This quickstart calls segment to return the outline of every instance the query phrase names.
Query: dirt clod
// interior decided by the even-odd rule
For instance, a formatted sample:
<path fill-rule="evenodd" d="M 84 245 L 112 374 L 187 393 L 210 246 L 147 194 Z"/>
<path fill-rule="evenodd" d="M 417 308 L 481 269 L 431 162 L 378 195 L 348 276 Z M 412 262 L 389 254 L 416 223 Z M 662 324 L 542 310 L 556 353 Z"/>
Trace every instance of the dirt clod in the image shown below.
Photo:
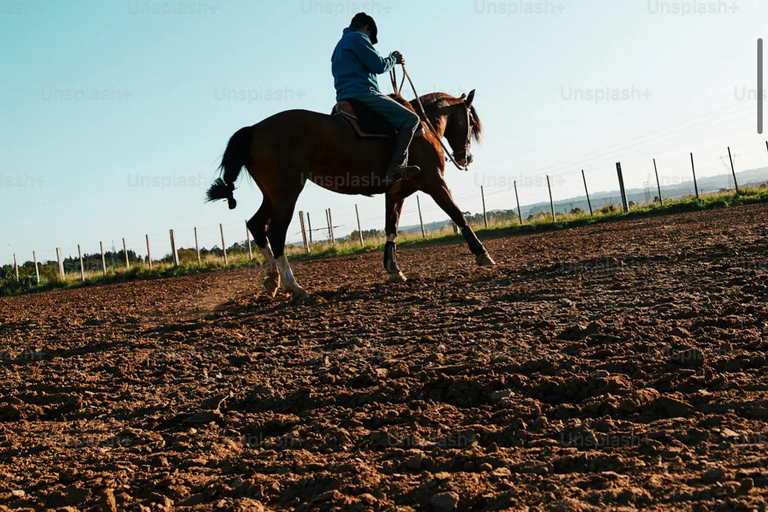
<path fill-rule="evenodd" d="M 459 495 L 454 492 L 443 492 L 433 496 L 430 501 L 431 504 L 437 512 L 449 512 L 455 510 L 459 503 Z"/>

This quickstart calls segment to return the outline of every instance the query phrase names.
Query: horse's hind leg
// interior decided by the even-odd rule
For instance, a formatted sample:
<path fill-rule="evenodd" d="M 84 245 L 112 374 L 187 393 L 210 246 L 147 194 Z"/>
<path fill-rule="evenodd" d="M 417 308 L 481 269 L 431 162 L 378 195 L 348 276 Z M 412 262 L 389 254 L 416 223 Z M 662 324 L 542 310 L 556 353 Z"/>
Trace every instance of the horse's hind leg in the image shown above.
<path fill-rule="evenodd" d="M 384 255 L 384 267 L 388 274 L 388 282 L 393 283 L 403 283 L 407 280 L 397 264 L 396 257 L 396 240 L 400 214 L 401 214 L 404 202 L 404 198 L 397 198 L 387 193 L 385 206 L 386 224 L 385 230 L 387 238 Z"/>
<path fill-rule="evenodd" d="M 271 221 L 267 234 L 273 250 L 277 268 L 279 270 L 282 283 L 281 289 L 291 294 L 294 303 L 299 304 L 303 303 L 308 297 L 307 293 L 296 281 L 285 254 L 285 243 L 287 231 L 294 212 L 295 205 L 298 195 L 288 200 L 275 201 Z"/>
<path fill-rule="evenodd" d="M 267 277 L 264 281 L 264 285 L 270 295 L 274 297 L 280 285 L 280 275 L 277 269 L 276 261 L 266 234 L 272 213 L 272 204 L 268 197 L 264 196 L 262 204 L 256 213 L 247 223 L 248 228 L 251 232 L 257 245 L 265 258 L 265 262 Z"/>
<path fill-rule="evenodd" d="M 260 249 L 267 263 L 267 276 L 263 283 L 270 296 L 274 297 L 276 295 L 281 283 L 280 278 L 280 274 L 277 268 L 277 263 L 268 240 L 266 246 Z"/>

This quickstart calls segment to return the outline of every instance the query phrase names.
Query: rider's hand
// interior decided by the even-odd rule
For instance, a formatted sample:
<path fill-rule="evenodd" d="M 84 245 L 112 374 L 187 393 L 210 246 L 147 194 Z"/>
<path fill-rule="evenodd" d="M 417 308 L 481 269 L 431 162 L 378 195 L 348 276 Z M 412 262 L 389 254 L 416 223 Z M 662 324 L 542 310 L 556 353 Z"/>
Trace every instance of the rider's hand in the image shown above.
<path fill-rule="evenodd" d="M 396 52 L 393 52 L 393 56 L 395 56 L 396 60 L 396 64 L 400 64 L 403 65 L 405 64 L 405 60 L 403 55 L 398 51 L 394 51 Z"/>

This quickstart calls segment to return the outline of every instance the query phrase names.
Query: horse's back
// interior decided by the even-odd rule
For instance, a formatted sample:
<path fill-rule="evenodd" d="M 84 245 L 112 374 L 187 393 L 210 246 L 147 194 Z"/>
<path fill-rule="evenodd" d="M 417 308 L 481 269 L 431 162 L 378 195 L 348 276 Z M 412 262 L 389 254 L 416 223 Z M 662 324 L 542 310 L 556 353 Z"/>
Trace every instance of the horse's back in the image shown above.
<path fill-rule="evenodd" d="M 261 125 L 272 125 L 286 123 L 294 126 L 303 124 L 322 123 L 322 122 L 332 120 L 332 116 L 325 114 L 304 109 L 294 109 L 292 110 L 282 111 L 267 118 L 255 125 L 257 127 Z"/>
<path fill-rule="evenodd" d="M 354 145 L 354 130 L 342 120 L 330 115 L 303 109 L 294 109 L 285 111 L 272 115 L 253 126 L 253 160 L 258 161 L 289 161 L 293 164 L 312 168 L 337 156 L 341 153 L 344 146 Z"/>

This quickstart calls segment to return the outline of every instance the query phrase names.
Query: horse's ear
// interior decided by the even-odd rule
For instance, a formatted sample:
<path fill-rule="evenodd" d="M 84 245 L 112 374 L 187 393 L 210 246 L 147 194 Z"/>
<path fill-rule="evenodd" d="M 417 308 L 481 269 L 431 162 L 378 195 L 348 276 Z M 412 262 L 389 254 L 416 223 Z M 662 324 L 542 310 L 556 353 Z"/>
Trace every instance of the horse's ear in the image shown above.
<path fill-rule="evenodd" d="M 475 94 L 475 90 L 472 90 L 469 94 L 467 98 L 466 97 L 465 102 L 467 106 L 471 106 L 473 102 Z"/>
<path fill-rule="evenodd" d="M 459 99 L 462 100 L 464 100 L 466 98 L 466 94 L 464 93 L 463 92 Z"/>

